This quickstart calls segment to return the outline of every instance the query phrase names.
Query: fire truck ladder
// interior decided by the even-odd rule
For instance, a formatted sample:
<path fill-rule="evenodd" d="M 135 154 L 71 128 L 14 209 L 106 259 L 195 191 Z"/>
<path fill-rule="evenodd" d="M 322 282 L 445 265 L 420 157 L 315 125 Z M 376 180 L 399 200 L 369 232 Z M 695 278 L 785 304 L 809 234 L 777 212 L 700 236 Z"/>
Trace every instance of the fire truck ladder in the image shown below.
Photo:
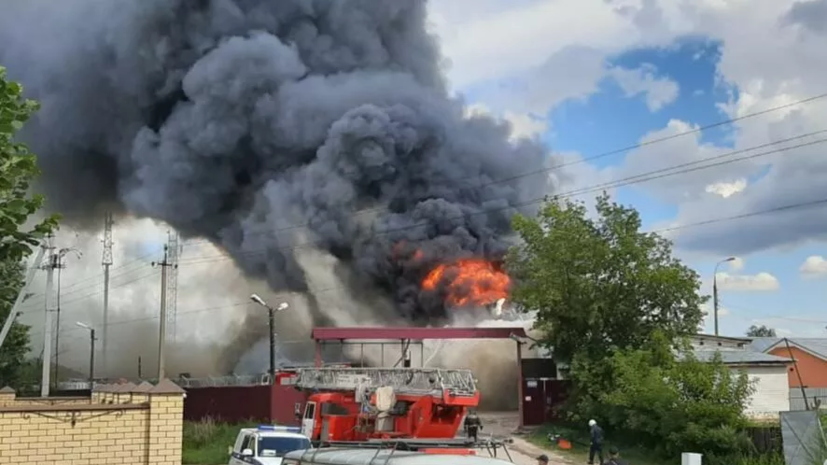
<path fill-rule="evenodd" d="M 432 368 L 303 368 L 298 370 L 296 387 L 309 390 L 351 390 L 364 389 L 371 392 L 381 387 L 391 386 L 397 394 L 442 396 L 446 390 L 453 396 L 473 397 L 477 391 L 475 380 L 471 371 L 466 369 L 455 370 Z"/>

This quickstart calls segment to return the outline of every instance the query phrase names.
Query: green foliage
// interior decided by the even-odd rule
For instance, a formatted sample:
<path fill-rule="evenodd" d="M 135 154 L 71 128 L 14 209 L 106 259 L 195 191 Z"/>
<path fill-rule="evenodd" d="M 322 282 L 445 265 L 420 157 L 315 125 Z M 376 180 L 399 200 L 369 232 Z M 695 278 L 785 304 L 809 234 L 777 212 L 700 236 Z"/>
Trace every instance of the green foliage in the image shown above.
<path fill-rule="evenodd" d="M 698 274 L 673 257 L 671 243 L 657 234 L 641 232 L 641 221 L 636 210 L 613 203 L 605 193 L 597 199 L 595 215 L 590 215 L 583 203 L 567 201 L 547 201 L 536 219 L 517 216 L 513 225 L 523 242 L 508 255 L 509 270 L 517 285 L 512 299 L 523 308 L 537 311 L 535 328 L 541 332 L 540 344 L 552 350 L 556 361 L 569 364 L 573 387 L 566 413 L 580 426 L 591 418 L 599 420 L 609 435 L 609 440 L 656 452 L 660 457 L 676 458 L 683 451 L 698 451 L 709 457 L 725 457 L 719 464 L 754 455 L 751 441 L 742 433 L 747 421 L 742 412 L 753 390 L 746 374 L 733 371 L 718 358 L 700 361 L 693 357 L 686 336 L 696 333 L 703 317 L 701 307 L 708 298 L 699 294 L 700 280 Z"/>
<path fill-rule="evenodd" d="M 183 443 L 182 460 L 183 464 L 212 465 L 222 465 L 227 463 L 229 458 L 228 447 L 233 446 L 240 429 L 257 426 L 253 422 L 238 424 L 234 424 L 217 422 L 210 418 L 195 422 L 185 422 L 183 429 Z"/>
<path fill-rule="evenodd" d="M 39 174 L 35 157 L 25 145 L 16 141 L 15 136 L 37 107 L 36 102 L 22 98 L 22 87 L 17 83 L 7 80 L 5 69 L 0 66 L 0 284 L 0 326 L 4 323 L 20 290 L 24 278 L 21 264 L 43 237 L 53 231 L 57 225 L 58 217 L 52 216 L 28 226 L 31 216 L 41 208 L 43 201 L 42 196 L 31 196 L 29 190 L 31 181 Z M 3 346 L 0 355 L 0 384 L 14 386 L 22 382 L 23 357 L 27 353 L 29 341 L 27 327 L 15 323 Z"/>
<path fill-rule="evenodd" d="M 776 337 L 776 333 L 775 329 L 762 325 L 759 326 L 753 325 L 746 331 L 746 336 L 751 337 Z"/>
<path fill-rule="evenodd" d="M 508 258 L 509 271 L 518 283 L 512 297 L 513 301 L 525 308 L 538 311 L 535 328 L 543 332 L 542 345 L 552 349 L 556 361 L 571 362 L 578 356 L 597 361 L 618 349 L 637 349 L 648 343 L 656 332 L 661 332 L 670 340 L 696 331 L 702 320 L 701 305 L 708 299 L 698 294 L 700 282 L 698 274 L 673 257 L 670 242 L 656 234 L 641 232 L 641 221 L 636 210 L 610 202 L 607 194 L 597 198 L 597 216 L 590 218 L 584 204 L 568 201 L 551 201 L 546 203 L 535 220 L 518 215 L 514 220 L 514 229 L 521 236 L 522 244 L 511 251 Z"/>
<path fill-rule="evenodd" d="M 689 352 L 682 352 L 679 358 L 664 356 L 671 351 L 670 341 L 662 336 L 653 339 L 651 346 L 643 349 L 616 352 L 602 363 L 589 363 L 579 359 L 572 369 L 572 376 L 578 386 L 588 386 L 580 397 L 575 410 L 580 418 L 593 417 L 599 419 L 610 430 L 643 446 L 655 449 L 666 457 L 674 457 L 685 451 L 697 451 L 721 457 L 731 457 L 751 451 L 751 442 L 742 432 L 748 422 L 742 412 L 753 389 L 745 373 L 732 372 L 717 356 L 710 361 L 699 361 Z M 607 388 L 596 376 L 609 376 L 612 385 Z"/>
<path fill-rule="evenodd" d="M 12 327 L 0 351 L 0 384 L 18 389 L 26 382 L 25 369 L 26 362 L 25 357 L 28 351 L 29 343 L 29 327 L 16 322 Z M 22 286 L 24 277 L 22 267 L 18 262 L 0 261 L 0 310 L 0 326 L 4 323 L 17 297 L 19 290 Z"/>
<path fill-rule="evenodd" d="M 0 66 L 0 261 L 8 261 L 18 263 L 28 256 L 39 241 L 57 227 L 57 216 L 52 216 L 37 223 L 30 229 L 26 230 L 22 228 L 32 215 L 40 209 L 43 203 L 43 196 L 29 196 L 30 183 L 39 173 L 35 158 L 26 145 L 15 141 L 15 136 L 38 106 L 35 102 L 22 98 L 22 86 L 6 79 L 5 69 Z"/>

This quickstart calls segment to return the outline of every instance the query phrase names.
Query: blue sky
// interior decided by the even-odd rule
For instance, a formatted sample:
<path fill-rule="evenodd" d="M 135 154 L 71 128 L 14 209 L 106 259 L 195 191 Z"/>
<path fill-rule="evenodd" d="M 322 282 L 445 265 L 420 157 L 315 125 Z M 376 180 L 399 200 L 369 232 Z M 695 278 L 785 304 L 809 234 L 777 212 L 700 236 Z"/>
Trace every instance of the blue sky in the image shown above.
<path fill-rule="evenodd" d="M 720 71 L 722 42 L 697 36 L 680 38 L 664 46 L 631 49 L 605 57 L 606 68 L 618 67 L 629 70 L 648 69 L 657 77 L 673 81 L 680 89 L 677 98 L 657 110 L 649 109 L 644 92 L 630 97 L 612 75 L 606 74 L 597 84 L 597 90 L 582 98 L 567 99 L 553 107 L 546 114 L 548 130 L 537 135 L 553 150 L 559 152 L 575 152 L 587 159 L 635 145 L 648 133 L 663 129 L 672 120 L 678 119 L 701 127 L 730 119 L 720 105 L 739 98 L 739 88 L 722 77 Z M 735 267 L 724 265 L 718 270 L 742 280 L 742 286 L 722 284 L 727 278 L 719 275 L 720 317 L 721 333 L 734 336 L 742 335 L 751 324 L 764 324 L 776 328 L 781 335 L 827 336 L 827 316 L 821 316 L 824 281 L 802 277 L 799 270 L 806 257 L 822 253 L 817 243 L 802 246 L 758 251 L 739 258 Z M 641 211 L 645 228 L 675 220 L 681 205 L 636 186 L 618 188 L 616 198 L 623 203 L 632 205 Z M 677 253 L 704 278 L 703 292 L 710 294 L 715 258 L 678 249 Z M 699 143 L 712 145 L 723 150 L 733 148 L 737 129 L 727 125 L 703 131 Z M 617 153 L 587 162 L 595 170 L 622 170 L 627 153 Z M 459 90 L 473 103 L 485 101 L 486 92 L 499 86 L 489 81 Z M 771 290 L 752 288 L 747 284 L 760 273 L 768 273 L 777 279 L 779 288 Z M 754 182 L 759 176 L 754 174 L 746 177 Z M 711 318 L 707 323 L 707 331 L 712 332 Z M 656 155 L 669 158 L 670 152 Z M 500 81 L 512 83 L 514 78 Z M 766 175 L 768 167 L 759 174 Z"/>

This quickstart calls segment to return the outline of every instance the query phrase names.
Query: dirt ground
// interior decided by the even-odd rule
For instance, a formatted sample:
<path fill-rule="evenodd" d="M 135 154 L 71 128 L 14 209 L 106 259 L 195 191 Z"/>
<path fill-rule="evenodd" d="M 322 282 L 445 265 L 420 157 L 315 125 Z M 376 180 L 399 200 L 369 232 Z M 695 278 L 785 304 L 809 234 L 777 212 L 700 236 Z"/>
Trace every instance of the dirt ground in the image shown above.
<path fill-rule="evenodd" d="M 519 418 L 517 412 L 479 412 L 483 424 L 482 437 L 510 438 L 513 442 L 508 448 L 512 461 L 517 465 L 537 465 L 537 456 L 544 454 L 548 456 L 550 465 L 570 465 L 572 461 L 556 452 L 542 449 L 528 442 L 518 434 Z M 503 452 L 499 450 L 497 458 L 509 459 Z M 479 455 L 487 455 L 484 451 Z"/>

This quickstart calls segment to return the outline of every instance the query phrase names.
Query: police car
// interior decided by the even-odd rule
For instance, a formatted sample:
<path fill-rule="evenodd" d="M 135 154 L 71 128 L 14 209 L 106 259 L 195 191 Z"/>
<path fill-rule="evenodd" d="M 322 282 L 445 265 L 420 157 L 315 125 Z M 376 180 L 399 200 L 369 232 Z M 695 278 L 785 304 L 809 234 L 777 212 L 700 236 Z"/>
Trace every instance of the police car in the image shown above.
<path fill-rule="evenodd" d="M 310 440 L 307 436 L 300 434 L 300 428 L 279 426 L 262 425 L 255 428 L 247 428 L 240 430 L 234 445 L 230 451 L 231 455 L 228 465 L 281 465 L 283 456 L 287 453 L 293 451 L 312 448 Z"/>

